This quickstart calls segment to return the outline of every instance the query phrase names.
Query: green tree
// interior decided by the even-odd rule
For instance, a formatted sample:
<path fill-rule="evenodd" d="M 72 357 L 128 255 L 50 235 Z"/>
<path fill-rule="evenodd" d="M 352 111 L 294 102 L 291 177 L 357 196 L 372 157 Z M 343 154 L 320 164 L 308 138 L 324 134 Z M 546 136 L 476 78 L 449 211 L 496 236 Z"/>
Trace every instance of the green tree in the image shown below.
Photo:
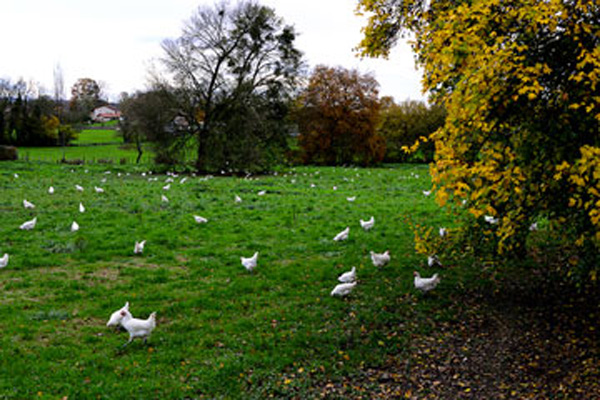
<path fill-rule="evenodd" d="M 429 106 L 423 102 L 417 101 L 408 101 L 397 103 L 389 98 L 382 102 L 382 108 L 377 130 L 378 134 L 385 138 L 386 146 L 385 162 L 433 162 L 434 147 L 432 142 L 425 142 L 415 153 L 409 154 L 402 150 L 407 146 L 411 146 L 421 138 L 426 138 L 444 124 L 446 113 L 443 107 L 437 105 Z"/>
<path fill-rule="evenodd" d="M 74 84 L 71 89 L 71 98 L 69 103 L 70 113 L 69 118 L 74 122 L 81 122 L 89 119 L 90 112 L 96 107 L 104 103 L 101 98 L 101 89 L 98 83 L 94 80 L 90 78 L 79 78 Z"/>
<path fill-rule="evenodd" d="M 200 171 L 216 170 L 227 167 L 224 162 L 236 160 L 236 169 L 245 169 L 245 165 L 260 165 L 266 158 L 253 156 L 267 151 L 277 151 L 273 148 L 284 141 L 271 138 L 274 133 L 286 134 L 286 129 L 279 128 L 269 133 L 275 124 L 285 124 L 278 110 L 287 108 L 301 68 L 301 53 L 294 47 L 295 33 L 292 27 L 284 25 L 282 19 L 276 16 L 274 10 L 251 1 L 243 1 L 234 6 L 225 1 L 212 7 L 201 6 L 186 24 L 181 37 L 163 42 L 164 55 L 163 62 L 170 74 L 178 94 L 179 110 L 196 142 L 196 168 Z M 241 112 L 254 122 L 246 125 L 231 112 Z M 243 143 L 231 142 L 243 138 Z"/>
<path fill-rule="evenodd" d="M 600 241 L 600 5 L 596 2 L 577 0 L 524 1 L 370 0 L 359 0 L 359 10 L 371 13 L 361 48 L 365 55 L 384 56 L 403 32 L 412 31 L 417 60 L 424 72 L 424 84 L 434 102 L 445 105 L 448 113 L 444 127 L 428 138 L 436 143 L 436 155 L 431 170 L 439 204 L 460 204 L 464 201 L 472 217 L 470 224 L 501 254 L 522 254 L 531 223 L 544 216 L 562 236 L 565 244 L 582 272 L 589 270 L 595 280 Z M 483 215 L 498 217 L 498 223 L 490 226 L 483 219 Z"/>
<path fill-rule="evenodd" d="M 23 99 L 20 93 L 19 93 L 14 101 L 11 105 L 10 110 L 8 126 L 9 136 L 11 139 L 11 141 L 18 145 L 27 143 L 26 135 L 24 131 L 24 121 L 26 117 L 26 104 Z"/>
<path fill-rule="evenodd" d="M 10 132 L 8 130 L 9 113 L 11 101 L 11 85 L 9 80 L 0 78 L 0 144 L 11 144 Z"/>
<path fill-rule="evenodd" d="M 138 153 L 137 162 L 138 164 L 143 154 L 143 144 L 146 140 L 153 144 L 157 163 L 175 164 L 184 156 L 185 140 L 180 140 L 182 136 L 188 137 L 187 124 L 177 124 L 178 110 L 175 94 L 167 87 L 158 86 L 151 90 L 134 94 L 121 99 L 120 106 L 122 113 L 122 120 L 119 127 L 126 143 L 135 143 Z"/>
<path fill-rule="evenodd" d="M 299 143 L 302 149 L 304 162 L 329 165 L 336 165 L 356 163 L 367 165 L 381 161 L 385 151 L 384 139 L 375 132 L 380 105 L 378 94 L 378 82 L 369 74 L 361 74 L 357 71 L 338 67 L 333 68 L 321 65 L 316 67 L 310 78 L 307 88 L 300 95 L 296 121 L 300 131 Z"/>
<path fill-rule="evenodd" d="M 22 79 L 13 84 L 8 80 L 0 80 L 0 144 L 12 144 L 22 146 L 53 146 L 58 144 L 59 131 L 64 129 L 67 142 L 73 137 L 74 133 L 70 127 L 61 125 L 59 119 L 56 115 L 56 103 L 49 97 L 44 95 L 40 96 L 36 95 L 35 85 L 27 84 Z"/>

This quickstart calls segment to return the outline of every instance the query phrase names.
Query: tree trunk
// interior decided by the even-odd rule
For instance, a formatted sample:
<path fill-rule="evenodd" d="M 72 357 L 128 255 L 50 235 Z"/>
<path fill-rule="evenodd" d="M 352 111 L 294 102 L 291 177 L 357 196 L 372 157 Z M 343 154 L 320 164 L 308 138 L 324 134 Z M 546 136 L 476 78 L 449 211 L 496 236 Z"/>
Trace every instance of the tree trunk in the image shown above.
<path fill-rule="evenodd" d="M 198 133 L 198 146 L 197 150 L 196 169 L 197 173 L 202 173 L 206 172 L 205 158 L 206 152 L 206 143 L 205 143 L 207 135 L 207 131 L 204 126 Z"/>
<path fill-rule="evenodd" d="M 136 140 L 136 144 L 138 153 L 136 161 L 136 164 L 139 164 L 143 154 L 143 149 L 140 140 Z"/>

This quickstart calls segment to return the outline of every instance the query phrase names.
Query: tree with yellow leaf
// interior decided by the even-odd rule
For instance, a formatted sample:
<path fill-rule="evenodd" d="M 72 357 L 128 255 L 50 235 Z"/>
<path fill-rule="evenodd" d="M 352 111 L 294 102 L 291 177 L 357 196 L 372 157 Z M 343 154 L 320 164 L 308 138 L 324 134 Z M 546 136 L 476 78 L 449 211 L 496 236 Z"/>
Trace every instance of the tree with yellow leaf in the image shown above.
<path fill-rule="evenodd" d="M 385 57 L 401 35 L 411 33 L 413 49 L 424 72 L 423 84 L 433 103 L 445 106 L 448 115 L 444 126 L 427 138 L 435 143 L 436 152 L 431 171 L 438 202 L 454 210 L 468 209 L 471 218 L 462 232 L 477 230 L 493 244 L 493 251 L 499 254 L 522 254 L 531 225 L 540 219 L 548 220 L 553 232 L 560 232 L 565 249 L 570 250 L 581 271 L 593 272 L 597 267 L 600 241 L 600 6 L 597 2 L 582 0 L 491 0 L 487 1 L 411 0 L 358 0 L 358 11 L 369 16 L 360 47 L 363 55 Z M 484 216 L 498 218 L 497 223 L 489 225 Z"/>

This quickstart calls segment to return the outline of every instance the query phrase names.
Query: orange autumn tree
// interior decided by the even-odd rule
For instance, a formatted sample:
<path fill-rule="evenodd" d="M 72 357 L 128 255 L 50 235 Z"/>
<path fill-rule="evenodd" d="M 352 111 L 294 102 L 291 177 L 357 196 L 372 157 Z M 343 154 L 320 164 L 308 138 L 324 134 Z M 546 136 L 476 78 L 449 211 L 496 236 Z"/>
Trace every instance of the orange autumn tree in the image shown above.
<path fill-rule="evenodd" d="M 333 68 L 321 65 L 316 67 L 310 78 L 308 86 L 300 96 L 296 118 L 300 132 L 299 143 L 302 149 L 303 162 L 327 165 L 336 165 L 357 163 L 364 166 L 382 161 L 385 151 L 385 140 L 375 132 L 380 106 L 378 95 L 378 82 L 370 75 L 363 75 L 355 70 L 350 70 L 340 67 Z"/>
<path fill-rule="evenodd" d="M 525 252 L 528 237 L 538 221 L 543 221 L 560 239 L 571 272 L 578 271 L 595 279 L 599 261 L 600 237 L 600 9 L 598 2 L 583 0 L 491 0 L 487 1 L 411 0 L 358 0 L 358 11 L 369 17 L 360 48 L 364 55 L 385 57 L 400 36 L 410 32 L 418 64 L 424 71 L 423 86 L 431 94 L 431 101 L 445 106 L 449 114 L 443 127 L 422 141 L 434 141 L 436 152 L 431 174 L 438 204 L 457 211 L 467 209 L 470 217 L 455 236 L 490 244 L 490 252 L 502 255 L 520 255 Z"/>

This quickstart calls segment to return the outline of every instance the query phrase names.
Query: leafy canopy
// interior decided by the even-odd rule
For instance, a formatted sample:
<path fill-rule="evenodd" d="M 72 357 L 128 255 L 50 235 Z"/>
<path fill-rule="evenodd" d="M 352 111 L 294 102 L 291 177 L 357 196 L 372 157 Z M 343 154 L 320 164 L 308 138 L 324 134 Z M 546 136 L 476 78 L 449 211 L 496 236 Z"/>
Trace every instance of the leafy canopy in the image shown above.
<path fill-rule="evenodd" d="M 378 95 L 378 84 L 374 77 L 340 67 L 329 67 L 320 65 L 315 68 L 310 78 L 308 86 L 300 95 L 297 119 L 300 132 L 299 142 L 302 149 L 304 162 L 329 165 L 336 165 L 358 163 L 365 165 L 382 160 L 385 149 L 383 138 L 376 134 L 375 130 L 380 107 Z"/>
<path fill-rule="evenodd" d="M 600 241 L 600 137 L 600 5 L 596 2 L 581 0 L 477 1 L 359 0 L 358 11 L 368 13 L 369 19 L 360 48 L 366 56 L 386 56 L 400 35 L 411 32 L 418 63 L 424 70 L 423 83 L 433 102 L 443 104 L 449 112 L 445 125 L 428 139 L 435 141 L 436 155 L 431 171 L 438 202 L 458 209 L 465 202 L 471 217 L 470 226 L 479 230 L 500 254 L 521 254 L 532 223 L 543 217 L 562 237 L 564 246 L 578 256 L 571 258 L 571 264 L 595 269 Z M 485 214 L 499 218 L 498 224 L 491 225 L 482 221 Z"/>
<path fill-rule="evenodd" d="M 94 80 L 90 78 L 80 78 L 72 85 L 71 92 L 70 107 L 72 112 L 80 114 L 76 117 L 81 120 L 88 118 L 88 114 L 96 107 L 102 104 L 101 95 L 101 89 L 99 84 Z"/>
<path fill-rule="evenodd" d="M 235 160 L 236 166 L 227 165 L 241 171 L 248 165 L 265 166 L 269 157 L 265 155 L 285 141 L 281 138 L 288 132 L 281 117 L 290 101 L 302 66 L 302 54 L 294 47 L 295 33 L 293 27 L 285 25 L 272 9 L 250 1 L 242 1 L 233 6 L 224 1 L 214 6 L 201 6 L 185 25 L 181 37 L 163 42 L 164 56 L 162 60 L 169 74 L 180 104 L 180 113 L 187 121 L 197 144 L 197 156 L 196 165 L 199 170 L 216 170 L 227 167 L 222 163 Z M 243 113 L 251 122 L 245 125 L 235 113 Z"/>
<path fill-rule="evenodd" d="M 434 151 L 433 143 L 429 142 L 421 147 L 414 154 L 407 154 L 403 149 L 421 138 L 426 138 L 444 124 L 446 113 L 443 107 L 435 105 L 429 106 L 425 102 L 407 100 L 396 104 L 391 97 L 383 97 L 382 102 L 382 107 L 377 128 L 377 133 L 384 137 L 386 144 L 385 162 L 409 162 L 413 161 L 424 162 L 432 162 Z"/>

